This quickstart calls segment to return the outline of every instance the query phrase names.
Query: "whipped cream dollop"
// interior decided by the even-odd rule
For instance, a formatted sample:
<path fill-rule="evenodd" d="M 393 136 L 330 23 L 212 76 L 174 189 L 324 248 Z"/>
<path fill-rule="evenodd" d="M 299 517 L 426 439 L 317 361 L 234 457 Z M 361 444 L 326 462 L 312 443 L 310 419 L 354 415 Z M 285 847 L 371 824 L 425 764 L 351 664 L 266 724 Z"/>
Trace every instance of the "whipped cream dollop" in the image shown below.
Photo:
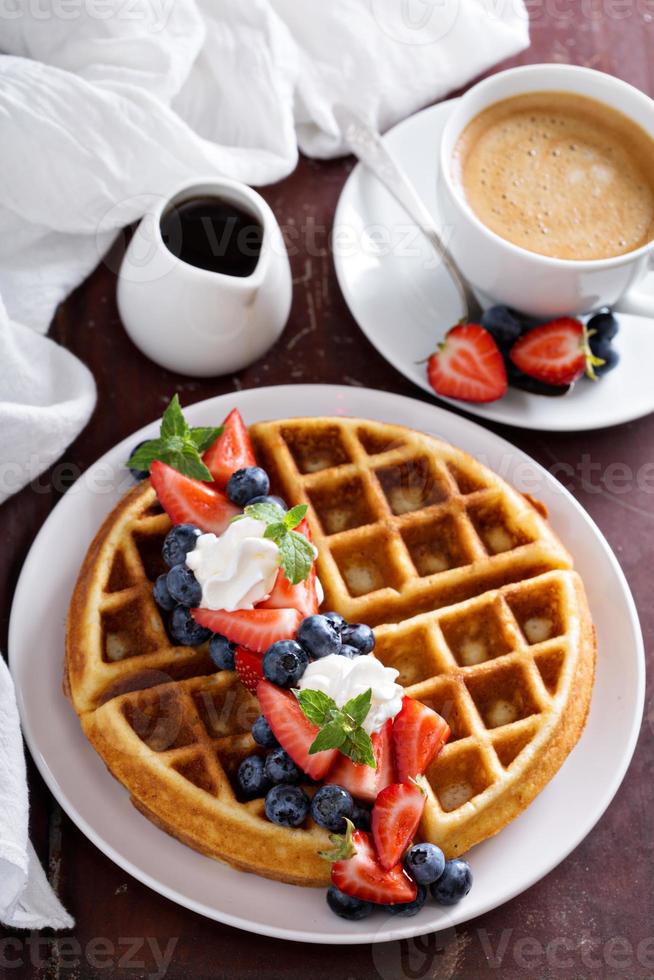
<path fill-rule="evenodd" d="M 247 516 L 229 525 L 221 536 L 210 533 L 200 535 L 193 550 L 187 554 L 186 564 L 194 573 L 202 589 L 202 607 L 213 610 L 234 611 L 240 609 L 251 609 L 271 594 L 279 568 L 279 549 L 274 542 L 264 537 L 266 523 Z"/>
<path fill-rule="evenodd" d="M 369 734 L 380 730 L 388 719 L 395 717 L 401 711 L 404 689 L 395 682 L 400 671 L 386 667 L 372 655 L 362 655 L 352 659 L 336 654 L 332 654 L 309 664 L 299 682 L 299 688 L 317 690 L 329 695 L 340 708 L 350 699 L 364 692 L 370 688 L 372 692 L 371 708 L 362 726 Z"/>

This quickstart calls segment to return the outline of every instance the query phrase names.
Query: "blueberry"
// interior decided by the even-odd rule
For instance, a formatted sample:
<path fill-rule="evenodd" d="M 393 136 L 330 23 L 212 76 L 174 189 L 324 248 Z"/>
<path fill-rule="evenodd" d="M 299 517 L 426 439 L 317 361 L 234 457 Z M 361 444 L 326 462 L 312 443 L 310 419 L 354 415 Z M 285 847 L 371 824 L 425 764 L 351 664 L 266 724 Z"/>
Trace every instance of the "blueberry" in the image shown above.
<path fill-rule="evenodd" d="M 273 784 L 284 783 L 298 783 L 302 777 L 302 772 L 284 749 L 279 747 L 272 750 L 268 755 L 265 762 L 264 770 L 269 782 Z"/>
<path fill-rule="evenodd" d="M 347 624 L 347 622 L 344 617 L 340 614 L 334 611 L 330 611 L 323 614 L 326 619 L 331 621 L 338 631 L 340 633 Z"/>
<path fill-rule="evenodd" d="M 516 342 L 523 332 L 523 326 L 516 311 L 504 306 L 493 306 L 486 310 L 481 317 L 481 324 L 494 338 L 500 349 L 507 350 Z"/>
<path fill-rule="evenodd" d="M 181 524 L 173 526 L 166 537 L 163 546 L 162 553 L 163 559 L 170 568 L 185 562 L 188 552 L 194 549 L 198 537 L 202 532 L 192 524 Z"/>
<path fill-rule="evenodd" d="M 612 348 L 603 356 L 605 363 L 601 365 L 595 366 L 594 370 L 596 375 L 600 377 L 606 374 L 615 368 L 619 362 L 620 358 L 618 352 Z"/>
<path fill-rule="evenodd" d="M 259 755 L 253 755 L 244 759 L 239 766 L 237 773 L 237 780 L 240 788 L 246 796 L 252 798 L 265 795 L 270 786 L 270 781 L 265 772 L 264 760 Z"/>
<path fill-rule="evenodd" d="M 338 655 L 344 656 L 350 659 L 354 659 L 361 655 L 359 650 L 353 646 L 346 644 L 342 644 L 338 652 Z"/>
<path fill-rule="evenodd" d="M 371 827 L 371 814 L 370 810 L 360 804 L 356 803 L 354 805 L 351 819 L 357 829 L 365 831 L 370 831 Z"/>
<path fill-rule="evenodd" d="M 230 500 L 238 506 L 244 507 L 250 503 L 253 498 L 269 495 L 270 483 L 267 473 L 259 467 L 248 467 L 235 471 L 230 478 L 227 485 L 227 494 Z"/>
<path fill-rule="evenodd" d="M 593 354 L 597 357 L 606 360 L 612 351 L 611 340 L 600 333 L 589 338 L 589 346 Z"/>
<path fill-rule="evenodd" d="M 272 788 L 267 794 L 265 800 L 265 813 L 269 820 L 282 826 L 291 827 L 299 827 L 305 820 L 309 810 L 310 802 L 305 792 L 299 787 L 291 785 L 281 784 Z"/>
<path fill-rule="evenodd" d="M 210 639 L 211 635 L 211 631 L 202 627 L 196 623 L 191 614 L 190 610 L 179 604 L 172 612 L 169 623 L 169 627 L 171 635 L 176 642 L 183 645 L 194 646 L 200 645 Z"/>
<path fill-rule="evenodd" d="M 259 504 L 275 504 L 280 507 L 283 511 L 287 511 L 288 507 L 285 501 L 281 497 L 274 495 L 263 495 L 252 498 L 248 501 L 248 505 Z"/>
<path fill-rule="evenodd" d="M 449 906 L 454 905 L 467 895 L 471 888 L 473 879 L 471 871 L 467 862 L 461 859 L 453 859 L 446 862 L 444 871 L 437 881 L 430 886 L 431 895 L 438 904 Z"/>
<path fill-rule="evenodd" d="M 352 797 L 348 791 L 336 784 L 329 784 L 320 788 L 316 793 L 311 803 L 311 816 L 318 825 L 336 833 L 344 833 L 346 828 L 345 818 L 352 819 L 354 805 Z"/>
<path fill-rule="evenodd" d="M 373 631 L 369 626 L 362 624 L 350 624 L 345 627 L 342 632 L 342 643 L 355 647 L 360 654 L 368 654 L 372 652 L 375 645 L 375 637 Z"/>
<path fill-rule="evenodd" d="M 407 852 L 404 858 L 404 866 L 407 872 L 418 884 L 429 885 L 435 882 L 442 874 L 445 867 L 445 860 L 442 850 L 433 843 L 419 843 L 412 846 Z"/>
<path fill-rule="evenodd" d="M 139 482 L 149 477 L 149 471 L 136 469 L 132 467 L 128 467 L 134 479 Z M 130 457 L 139 449 L 149 440 L 144 440 L 133 447 Z"/>
<path fill-rule="evenodd" d="M 214 634 L 209 643 L 209 654 L 213 663 L 218 670 L 234 670 L 235 666 L 235 645 L 233 644 L 220 634 Z"/>
<path fill-rule="evenodd" d="M 605 307 L 592 316 L 587 322 L 587 329 L 596 331 L 595 336 L 601 337 L 609 341 L 613 339 L 617 334 L 619 329 L 619 325 L 616 318 L 609 308 Z"/>
<path fill-rule="evenodd" d="M 172 611 L 177 603 L 175 599 L 171 596 L 166 583 L 167 573 L 162 573 L 156 580 L 153 586 L 153 594 L 155 601 L 160 608 L 167 611 Z"/>
<path fill-rule="evenodd" d="M 374 909 L 374 904 L 348 895 L 344 893 L 332 885 L 327 892 L 327 902 L 331 910 L 337 915 L 345 919 L 352 921 L 360 920 L 371 914 Z"/>
<path fill-rule="evenodd" d="M 263 715 L 259 715 L 255 721 L 252 728 L 252 735 L 255 741 L 261 746 L 265 748 L 274 748 L 279 745 L 278 741 L 271 729 L 269 723 Z"/>
<path fill-rule="evenodd" d="M 170 569 L 166 577 L 166 585 L 171 596 L 179 603 L 188 607 L 197 607 L 202 599 L 202 589 L 193 572 L 184 564 L 179 564 Z"/>
<path fill-rule="evenodd" d="M 325 616 L 317 614 L 303 620 L 297 632 L 297 639 L 313 658 L 322 658 L 331 654 L 339 653 L 341 642 L 339 631 L 332 621 Z"/>
<path fill-rule="evenodd" d="M 309 658 L 306 652 L 300 644 L 293 640 L 281 640 L 272 644 L 265 653 L 262 665 L 264 677 L 276 685 L 288 688 L 294 686 L 302 676 L 309 662 Z"/>
<path fill-rule="evenodd" d="M 423 907 L 427 897 L 427 888 L 423 885 L 418 885 L 416 898 L 411 902 L 384 906 L 385 910 L 393 915 L 408 917 L 416 915 Z"/>
<path fill-rule="evenodd" d="M 562 385 L 552 385 L 531 377 L 520 370 L 512 362 L 507 361 L 506 365 L 507 369 L 507 376 L 509 383 L 512 387 L 520 389 L 532 394 L 542 395 L 552 397 L 559 397 L 568 393 L 572 389 L 572 384 Z"/>

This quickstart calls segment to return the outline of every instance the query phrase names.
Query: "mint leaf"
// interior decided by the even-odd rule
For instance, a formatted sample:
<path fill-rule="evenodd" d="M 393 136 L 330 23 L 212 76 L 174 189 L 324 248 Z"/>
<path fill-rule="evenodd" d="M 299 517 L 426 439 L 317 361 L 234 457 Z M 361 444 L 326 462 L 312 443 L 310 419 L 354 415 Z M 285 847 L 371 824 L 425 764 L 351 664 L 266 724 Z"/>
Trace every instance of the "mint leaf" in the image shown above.
<path fill-rule="evenodd" d="M 329 720 L 332 711 L 338 711 L 337 705 L 331 697 L 323 692 L 318 690 L 310 689 L 299 690 L 295 689 L 293 692 L 297 699 L 304 714 L 312 724 L 320 726 L 324 724 Z"/>
<path fill-rule="evenodd" d="M 349 700 L 342 708 L 343 713 L 349 716 L 357 726 L 361 725 L 369 713 L 372 702 L 372 689 L 368 688 L 366 691 Z"/>
<path fill-rule="evenodd" d="M 371 738 L 363 728 L 359 727 L 349 734 L 341 747 L 341 751 L 352 759 L 353 762 L 376 768 L 376 763 Z"/>
<path fill-rule="evenodd" d="M 276 503 L 260 503 L 256 504 L 247 505 L 244 510 L 245 515 L 254 519 L 263 521 L 267 524 L 273 527 L 280 525 L 283 519 L 284 512 Z"/>
<path fill-rule="evenodd" d="M 279 545 L 281 541 L 288 533 L 286 526 L 283 522 L 276 522 L 268 525 L 264 534 L 264 537 L 271 539 Z"/>
<path fill-rule="evenodd" d="M 292 530 L 300 524 L 306 515 L 308 507 L 305 503 L 292 508 L 285 514 L 283 519 L 285 527 L 289 530 Z"/>
<path fill-rule="evenodd" d="M 337 718 L 322 727 L 310 747 L 309 752 L 310 755 L 325 750 L 340 748 L 346 741 L 348 737 L 339 718 Z"/>
<path fill-rule="evenodd" d="M 309 577 L 312 568 L 315 556 L 312 544 L 301 534 L 294 531 L 289 531 L 277 542 L 280 553 L 280 564 L 288 581 L 294 586 Z"/>
<path fill-rule="evenodd" d="M 184 475 L 201 481 L 212 482 L 213 477 L 199 455 L 206 450 L 223 431 L 223 427 L 199 427 L 191 429 L 184 418 L 177 393 L 175 394 L 165 412 L 161 421 L 159 438 L 147 441 L 133 453 L 126 465 L 130 468 L 148 471 L 155 460 L 159 460 L 174 468 Z"/>
<path fill-rule="evenodd" d="M 190 430 L 182 412 L 178 394 L 175 394 L 164 413 L 161 424 L 160 433 L 162 439 L 167 440 L 176 436 L 184 439 L 190 435 Z"/>
<path fill-rule="evenodd" d="M 224 425 L 217 427 L 198 427 L 190 429 L 190 438 L 199 453 L 205 452 L 216 440 L 220 436 L 224 430 Z"/>

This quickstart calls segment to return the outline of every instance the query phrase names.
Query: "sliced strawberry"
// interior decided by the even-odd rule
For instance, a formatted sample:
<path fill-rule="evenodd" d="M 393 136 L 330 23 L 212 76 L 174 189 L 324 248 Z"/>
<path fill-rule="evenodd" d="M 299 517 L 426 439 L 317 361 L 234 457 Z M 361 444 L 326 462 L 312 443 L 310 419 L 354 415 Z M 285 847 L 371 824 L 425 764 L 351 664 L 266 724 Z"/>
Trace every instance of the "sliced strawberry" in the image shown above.
<path fill-rule="evenodd" d="M 424 808 L 426 800 L 425 792 L 415 783 L 395 783 L 382 790 L 376 800 L 372 811 L 371 822 L 372 833 L 379 860 L 383 868 L 389 870 L 397 864 L 415 836 Z"/>
<path fill-rule="evenodd" d="M 398 781 L 407 783 L 410 778 L 423 774 L 431 762 L 440 751 L 450 735 L 450 728 L 441 716 L 419 701 L 407 696 L 403 700 L 402 709 L 394 719 L 393 736 Z"/>
<path fill-rule="evenodd" d="M 310 723 L 302 711 L 298 702 L 293 694 L 280 688 L 266 680 L 260 680 L 256 692 L 263 713 L 277 739 L 296 764 L 311 778 L 319 780 L 324 777 L 338 753 L 337 749 L 323 751 L 310 755 L 309 749 L 320 729 Z"/>
<path fill-rule="evenodd" d="M 372 733 L 371 739 L 376 763 L 376 768 L 355 763 L 348 757 L 340 753 L 333 767 L 326 777 L 326 782 L 339 785 L 346 789 L 356 798 L 373 803 L 381 789 L 395 781 L 395 769 L 393 759 L 392 732 L 392 721 L 388 720 L 380 732 Z"/>
<path fill-rule="evenodd" d="M 417 897 L 417 887 L 399 863 L 387 871 L 383 868 L 376 855 L 370 835 L 362 831 L 356 830 L 352 833 L 353 856 L 342 860 L 335 861 L 332 867 L 332 883 L 344 893 L 362 900 L 380 904 L 398 904 L 411 902 Z"/>
<path fill-rule="evenodd" d="M 230 612 L 223 610 L 211 610 L 204 608 L 193 609 L 192 613 L 196 622 L 212 631 L 226 636 L 228 640 L 258 653 L 264 653 L 270 645 L 278 640 L 293 638 L 302 619 L 301 614 L 295 609 L 263 609 L 259 607 L 251 610 L 238 610 Z"/>
<path fill-rule="evenodd" d="M 262 663 L 263 659 L 262 655 L 254 652 L 243 647 L 239 646 L 236 651 L 235 656 L 235 666 L 242 684 L 250 691 L 255 694 L 259 682 L 263 677 Z"/>
<path fill-rule="evenodd" d="M 281 569 L 278 574 L 270 597 L 265 601 L 259 604 L 258 608 L 295 608 L 302 614 L 303 619 L 318 612 L 319 606 L 316 591 L 316 570 L 314 564 L 308 578 L 296 585 L 290 583 Z"/>
<path fill-rule="evenodd" d="M 233 517 L 241 512 L 230 502 L 224 493 L 207 483 L 187 477 L 163 462 L 155 460 L 150 467 L 150 479 L 161 505 L 175 524 L 190 523 L 195 525 L 205 532 L 222 533 Z"/>
<path fill-rule="evenodd" d="M 494 339 L 488 331 L 478 324 L 458 324 L 450 330 L 436 352 L 428 360 L 427 372 L 429 383 L 437 394 L 460 400 L 482 403 L 497 400 L 505 394 L 507 387 L 507 373 L 501 353 Z"/>
<path fill-rule="evenodd" d="M 256 466 L 256 460 L 247 429 L 239 411 L 235 407 L 225 419 L 223 431 L 221 434 L 203 455 L 203 461 L 211 473 L 219 489 L 224 489 L 230 477 L 236 470 L 247 467 Z"/>
<path fill-rule="evenodd" d="M 509 352 L 510 359 L 521 371 L 533 378 L 552 385 L 567 385 L 575 381 L 586 371 L 593 377 L 592 365 L 601 362 L 591 354 L 585 329 L 579 320 L 569 317 L 562 317 L 532 329 L 518 339 Z"/>
<path fill-rule="evenodd" d="M 303 534 L 311 543 L 313 540 L 312 535 L 309 523 L 306 516 L 295 529 L 297 532 Z"/>

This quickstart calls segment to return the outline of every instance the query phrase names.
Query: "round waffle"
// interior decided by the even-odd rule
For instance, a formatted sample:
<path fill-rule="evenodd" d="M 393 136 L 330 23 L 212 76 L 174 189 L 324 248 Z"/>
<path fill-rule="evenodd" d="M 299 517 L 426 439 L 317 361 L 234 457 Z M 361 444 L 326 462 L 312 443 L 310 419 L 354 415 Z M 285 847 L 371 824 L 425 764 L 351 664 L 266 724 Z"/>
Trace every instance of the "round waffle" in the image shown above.
<path fill-rule="evenodd" d="M 427 772 L 429 791 L 420 833 L 454 856 L 500 830 L 530 802 L 556 772 L 580 736 L 589 706 L 595 657 L 594 633 L 582 584 L 568 554 L 549 527 L 540 509 L 471 457 L 437 439 L 402 427 L 358 419 L 310 418 L 261 423 L 250 428 L 258 459 L 271 475 L 273 488 L 293 504 L 306 503 L 328 607 L 375 628 L 377 657 L 398 670 L 407 692 L 437 710 L 452 727 L 451 739 Z M 205 647 L 174 646 L 151 593 L 152 582 L 164 569 L 160 549 L 170 524 L 147 480 L 130 493 L 108 517 L 89 549 L 71 602 L 67 631 L 66 686 L 84 731 L 113 774 L 126 786 L 135 805 L 159 826 L 196 849 L 258 874 L 298 884 L 321 885 L 329 882 L 329 865 L 316 853 L 328 845 L 326 833 L 312 823 L 292 831 L 265 820 L 262 800 L 241 800 L 234 777 L 240 761 L 257 749 L 250 733 L 259 705 L 231 671 L 215 673 Z"/>

